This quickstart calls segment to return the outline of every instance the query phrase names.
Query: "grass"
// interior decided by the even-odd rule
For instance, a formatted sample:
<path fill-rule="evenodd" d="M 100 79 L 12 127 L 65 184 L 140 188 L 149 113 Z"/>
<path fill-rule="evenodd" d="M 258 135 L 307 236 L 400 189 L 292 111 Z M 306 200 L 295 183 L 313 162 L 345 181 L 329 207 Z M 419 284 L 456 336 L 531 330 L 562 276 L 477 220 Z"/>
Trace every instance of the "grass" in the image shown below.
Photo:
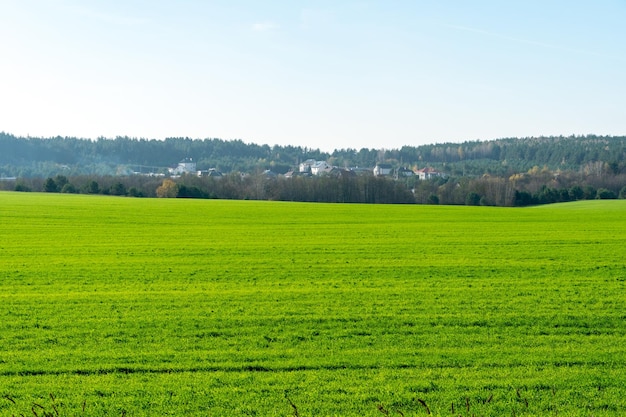
<path fill-rule="evenodd" d="M 626 409 L 626 264 L 626 201 L 594 201 L 520 209 L 475 207 L 391 206 L 126 198 L 0 192 L 0 416 L 50 412 L 56 415 L 253 415 L 264 416 L 501 415 L 618 416 Z"/>

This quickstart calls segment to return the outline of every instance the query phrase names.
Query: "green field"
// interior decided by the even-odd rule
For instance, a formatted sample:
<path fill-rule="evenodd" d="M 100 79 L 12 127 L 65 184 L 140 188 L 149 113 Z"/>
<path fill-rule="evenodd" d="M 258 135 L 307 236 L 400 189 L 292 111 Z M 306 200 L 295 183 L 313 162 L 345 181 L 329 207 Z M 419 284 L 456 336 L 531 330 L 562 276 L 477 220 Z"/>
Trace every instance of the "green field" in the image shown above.
<path fill-rule="evenodd" d="M 0 415 L 121 416 L 187 415 L 202 416 L 417 416 L 429 414 L 441 416 L 622 416 L 626 414 L 626 200 L 592 201 L 519 209 L 511 208 L 325 204 L 132 198 L 0 192 Z"/>

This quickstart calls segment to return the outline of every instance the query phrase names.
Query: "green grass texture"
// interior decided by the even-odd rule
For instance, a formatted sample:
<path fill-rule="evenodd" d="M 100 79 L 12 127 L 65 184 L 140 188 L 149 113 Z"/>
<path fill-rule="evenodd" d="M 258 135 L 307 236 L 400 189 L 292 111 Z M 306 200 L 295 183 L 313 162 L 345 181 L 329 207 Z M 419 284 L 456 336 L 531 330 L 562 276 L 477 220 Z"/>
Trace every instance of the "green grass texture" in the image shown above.
<path fill-rule="evenodd" d="M 119 198 L 102 196 L 1 192 L 0 197 L 0 415 L 111 416 L 386 416 L 622 416 L 626 411 L 626 200 L 599 200 L 527 208 L 403 205 L 314 204 L 281 202 Z"/>

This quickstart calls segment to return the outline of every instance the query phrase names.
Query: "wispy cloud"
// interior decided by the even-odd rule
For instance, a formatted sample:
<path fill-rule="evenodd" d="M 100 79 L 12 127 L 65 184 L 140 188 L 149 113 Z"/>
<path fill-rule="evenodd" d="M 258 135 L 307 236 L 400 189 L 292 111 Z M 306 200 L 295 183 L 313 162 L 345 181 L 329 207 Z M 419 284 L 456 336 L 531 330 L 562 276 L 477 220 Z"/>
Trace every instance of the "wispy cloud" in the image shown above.
<path fill-rule="evenodd" d="M 264 32 L 276 29 L 278 27 L 275 23 L 267 21 L 266 22 L 262 22 L 254 23 L 250 28 L 254 31 L 260 32 Z"/>
<path fill-rule="evenodd" d="M 624 60 L 621 57 L 599 53 L 583 49 L 572 48 L 560 45 L 547 43 L 523 38 L 509 36 L 498 33 L 465 26 L 445 24 L 444 26 L 451 29 L 479 34 L 487 36 L 521 44 L 532 45 L 544 48 L 579 54 L 613 59 Z"/>
<path fill-rule="evenodd" d="M 535 45 L 548 48 L 554 48 L 555 46 L 549 44 L 543 43 L 521 38 L 512 37 L 493 32 L 488 31 L 476 28 L 469 27 L 465 26 L 445 24 L 446 27 L 460 31 L 470 32 L 484 35 L 492 37 L 515 42 L 520 43 Z"/>

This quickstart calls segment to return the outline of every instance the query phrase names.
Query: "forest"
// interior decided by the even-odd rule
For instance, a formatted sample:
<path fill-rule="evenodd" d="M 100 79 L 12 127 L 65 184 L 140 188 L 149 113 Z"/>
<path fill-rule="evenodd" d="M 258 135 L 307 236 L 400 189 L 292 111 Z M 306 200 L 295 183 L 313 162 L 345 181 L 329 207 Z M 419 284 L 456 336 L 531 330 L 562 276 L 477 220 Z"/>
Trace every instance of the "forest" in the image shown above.
<path fill-rule="evenodd" d="M 216 198 L 325 202 L 447 204 L 521 206 L 600 198 L 626 198 L 626 137 L 588 135 L 584 136 L 514 138 L 402 147 L 398 149 L 339 149 L 329 153 L 305 147 L 249 144 L 239 140 L 172 138 L 161 140 L 122 137 L 91 140 L 71 137 L 36 138 L 16 136 L 0 131 L 0 189 L 9 190 L 104 194 L 144 197 Z M 427 180 L 401 176 L 346 175 L 354 167 L 371 168 L 380 163 L 411 170 L 428 167 L 438 170 L 443 175 Z M 298 170 L 298 163 L 309 159 L 324 161 L 340 169 L 338 174 L 315 177 L 284 177 L 285 173 Z M 201 178 L 190 174 L 168 178 L 168 170 L 185 158 L 194 158 L 198 170 L 212 169 L 224 174 L 217 178 Z"/>

